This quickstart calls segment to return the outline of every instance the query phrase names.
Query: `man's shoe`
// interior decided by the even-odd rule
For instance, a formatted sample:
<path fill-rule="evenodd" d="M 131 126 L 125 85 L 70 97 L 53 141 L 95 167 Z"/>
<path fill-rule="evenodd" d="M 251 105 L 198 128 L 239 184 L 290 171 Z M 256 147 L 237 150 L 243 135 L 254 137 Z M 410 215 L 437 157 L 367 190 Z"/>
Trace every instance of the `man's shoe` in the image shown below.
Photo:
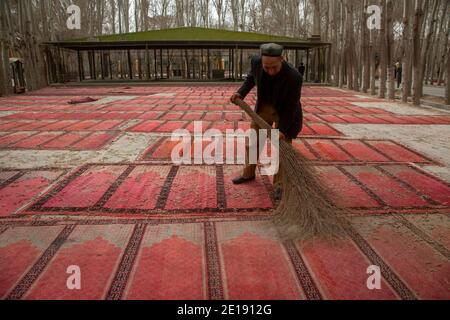
<path fill-rule="evenodd" d="M 233 184 L 238 185 L 242 184 L 255 180 L 256 177 L 248 178 L 244 178 L 241 176 L 239 177 L 238 177 L 232 180 Z"/>

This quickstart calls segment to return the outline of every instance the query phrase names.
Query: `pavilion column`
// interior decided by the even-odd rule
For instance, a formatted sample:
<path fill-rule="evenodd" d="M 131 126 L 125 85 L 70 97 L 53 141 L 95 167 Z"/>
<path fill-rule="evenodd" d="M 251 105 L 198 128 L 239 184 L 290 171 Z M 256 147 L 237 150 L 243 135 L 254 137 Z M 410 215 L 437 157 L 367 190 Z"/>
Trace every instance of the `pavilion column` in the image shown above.
<path fill-rule="evenodd" d="M 233 80 L 236 81 L 236 64 L 237 66 L 236 59 L 237 59 L 236 55 L 237 53 L 235 49 L 233 49 Z"/>
<path fill-rule="evenodd" d="M 186 77 L 187 79 L 191 79 L 190 68 L 191 70 L 191 68 L 189 60 L 189 53 L 187 49 L 185 49 L 184 52 L 185 65 Z"/>
<path fill-rule="evenodd" d="M 163 51 L 164 50 L 160 49 L 160 69 L 161 79 L 163 79 Z"/>
<path fill-rule="evenodd" d="M 211 79 L 211 74 L 210 59 L 210 50 L 208 47 L 207 52 L 207 67 L 208 77 L 206 78 Z"/>
<path fill-rule="evenodd" d="M 231 78 L 234 80 L 235 77 L 234 74 L 235 58 L 234 49 L 231 49 L 231 56 L 232 54 L 231 61 Z"/>
<path fill-rule="evenodd" d="M 105 71 L 104 62 L 104 58 L 103 54 L 104 55 L 103 51 L 100 52 L 100 56 L 101 72 L 101 79 L 104 80 L 105 78 Z"/>
<path fill-rule="evenodd" d="M 323 49 L 323 58 L 322 62 L 323 78 L 323 83 L 327 82 L 326 81 L 326 61 L 327 49 L 325 46 Z"/>
<path fill-rule="evenodd" d="M 331 55 L 332 53 L 331 46 L 328 46 L 327 49 L 327 57 L 326 61 L 327 75 L 327 83 L 331 83 L 331 77 L 332 73 L 331 66 Z"/>
<path fill-rule="evenodd" d="M 195 49 L 193 50 L 192 59 L 192 79 L 195 80 L 196 78 L 196 73 L 195 58 Z"/>
<path fill-rule="evenodd" d="M 105 79 L 109 77 L 109 67 L 108 58 L 108 54 L 106 51 L 102 51 L 102 78 Z"/>
<path fill-rule="evenodd" d="M 146 57 L 147 73 L 147 80 L 150 80 L 151 76 L 150 58 L 150 54 L 149 52 L 148 45 L 146 45 Z"/>
<path fill-rule="evenodd" d="M 322 48 L 319 48 L 317 49 L 318 53 L 318 79 L 321 84 L 322 80 Z"/>
<path fill-rule="evenodd" d="M 78 49 L 77 51 L 77 55 L 78 67 L 78 74 L 79 80 L 81 83 L 84 79 L 83 65 L 81 53 Z"/>
<path fill-rule="evenodd" d="M 62 82 L 65 83 L 66 81 L 65 77 L 66 73 L 66 66 L 64 57 L 64 53 L 63 50 L 59 49 L 59 52 L 61 64 L 61 74 Z"/>
<path fill-rule="evenodd" d="M 60 52 L 60 48 L 59 47 L 56 49 L 57 61 L 58 61 L 57 66 L 58 82 L 60 83 L 64 82 L 62 80 L 62 64 Z"/>
<path fill-rule="evenodd" d="M 242 79 L 243 77 L 243 49 L 240 49 L 240 59 L 239 70 L 240 68 L 239 75 L 240 73 L 239 79 Z"/>
<path fill-rule="evenodd" d="M 90 80 L 93 80 L 94 75 L 93 74 L 93 64 L 92 66 L 93 62 L 92 55 L 92 50 L 91 50 L 86 54 L 88 54 L 89 70 Z"/>
<path fill-rule="evenodd" d="M 327 78 L 327 70 L 326 66 L 327 52 L 327 47 L 324 47 L 323 52 L 324 52 L 323 55 L 324 53 L 323 62 L 323 79 L 324 83 L 326 82 Z"/>
<path fill-rule="evenodd" d="M 231 79 L 232 75 L 231 77 L 231 72 L 232 56 L 232 52 L 231 54 L 232 49 L 229 49 L 229 61 L 228 70 L 229 74 L 228 78 Z"/>
<path fill-rule="evenodd" d="M 231 49 L 231 56 L 232 54 L 231 61 L 231 77 L 234 81 L 234 70 L 235 60 L 234 49 Z"/>
<path fill-rule="evenodd" d="M 308 82 L 309 76 L 309 65 L 310 55 L 310 51 L 311 50 L 307 49 L 307 55 L 305 72 L 306 76 L 306 82 Z"/>
<path fill-rule="evenodd" d="M 326 48 L 325 46 L 322 50 L 323 54 L 322 65 L 323 81 L 324 84 L 326 80 L 326 69 L 325 65 L 326 57 Z"/>
<path fill-rule="evenodd" d="M 54 80 L 53 69 L 52 65 L 53 63 L 50 52 L 50 49 L 47 47 L 45 47 L 45 53 L 47 60 L 47 68 L 48 78 L 49 78 L 51 83 L 52 83 L 56 80 Z"/>
<path fill-rule="evenodd" d="M 92 57 L 91 55 L 92 61 L 92 65 L 93 79 L 95 80 L 97 79 L 96 68 L 96 67 L 95 50 L 92 51 Z"/>
<path fill-rule="evenodd" d="M 124 79 L 125 77 L 124 65 L 123 58 L 124 60 L 124 55 L 123 51 L 119 51 L 118 66 L 119 79 Z"/>
<path fill-rule="evenodd" d="M 51 48 L 50 47 L 46 47 L 45 53 L 46 51 L 48 70 L 49 78 L 52 83 L 57 82 L 55 81 L 56 77 L 56 72 L 53 59 L 51 52 Z"/>
<path fill-rule="evenodd" d="M 88 74 L 90 78 L 91 81 L 93 76 L 92 73 L 92 66 L 91 51 L 86 51 L 88 66 Z"/>
<path fill-rule="evenodd" d="M 111 51 L 109 51 L 108 54 L 108 61 L 109 67 L 110 79 L 113 80 L 112 62 L 111 59 Z"/>
<path fill-rule="evenodd" d="M 314 51 L 316 51 L 315 58 L 316 56 L 315 67 L 316 71 L 314 72 L 316 73 L 315 80 L 319 82 L 320 84 L 321 80 L 321 75 L 322 77 L 321 68 L 321 50 L 322 49 L 318 48 Z"/>
<path fill-rule="evenodd" d="M 129 69 L 129 77 L 132 81 L 133 77 L 133 69 L 132 65 L 131 54 L 130 50 L 127 50 L 128 65 Z"/>
<path fill-rule="evenodd" d="M 139 79 L 142 80 L 142 67 L 141 50 L 139 49 L 138 48 L 137 53 L 138 72 Z"/>
<path fill-rule="evenodd" d="M 170 54 L 169 49 L 166 49 L 167 63 L 166 67 L 167 79 L 170 79 L 171 77 L 171 67 Z"/>
<path fill-rule="evenodd" d="M 60 64 L 58 52 L 58 48 L 57 48 L 52 52 L 56 61 L 55 62 L 55 68 L 56 82 L 59 83 L 61 82 L 60 77 Z"/>
<path fill-rule="evenodd" d="M 156 81 L 158 77 L 157 70 L 157 56 L 156 49 L 152 50 L 154 51 L 154 78 Z"/>
<path fill-rule="evenodd" d="M 203 48 L 201 49 L 200 58 L 200 80 L 203 80 L 203 74 L 204 70 L 203 61 L 204 55 Z"/>

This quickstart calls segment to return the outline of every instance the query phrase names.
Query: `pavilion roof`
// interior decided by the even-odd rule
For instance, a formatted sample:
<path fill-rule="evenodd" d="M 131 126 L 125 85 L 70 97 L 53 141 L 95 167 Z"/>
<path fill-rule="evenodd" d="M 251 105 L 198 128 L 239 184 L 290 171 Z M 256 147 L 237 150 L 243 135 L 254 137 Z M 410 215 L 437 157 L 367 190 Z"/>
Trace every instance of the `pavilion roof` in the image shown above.
<path fill-rule="evenodd" d="M 304 49 L 327 46 L 331 44 L 314 39 L 307 40 L 290 37 L 249 32 L 243 32 L 209 28 L 189 27 L 155 30 L 123 34 L 106 35 L 90 38 L 73 39 L 46 43 L 48 44 L 75 50 L 109 49 L 143 49 L 148 48 L 152 49 L 157 48 L 189 48 L 198 49 L 202 48 L 221 49 L 233 48 L 246 49 L 252 49 L 259 48 L 260 44 L 271 42 L 277 43 L 283 45 L 287 49 Z"/>

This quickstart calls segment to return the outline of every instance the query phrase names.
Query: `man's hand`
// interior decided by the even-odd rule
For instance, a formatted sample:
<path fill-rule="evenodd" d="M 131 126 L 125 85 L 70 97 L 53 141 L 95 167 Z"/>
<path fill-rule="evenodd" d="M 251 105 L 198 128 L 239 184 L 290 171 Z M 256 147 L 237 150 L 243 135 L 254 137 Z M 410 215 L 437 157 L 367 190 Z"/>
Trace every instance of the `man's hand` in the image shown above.
<path fill-rule="evenodd" d="M 234 104 L 235 104 L 235 100 L 238 99 L 242 99 L 242 96 L 238 93 L 234 93 L 230 99 L 230 102 Z"/>

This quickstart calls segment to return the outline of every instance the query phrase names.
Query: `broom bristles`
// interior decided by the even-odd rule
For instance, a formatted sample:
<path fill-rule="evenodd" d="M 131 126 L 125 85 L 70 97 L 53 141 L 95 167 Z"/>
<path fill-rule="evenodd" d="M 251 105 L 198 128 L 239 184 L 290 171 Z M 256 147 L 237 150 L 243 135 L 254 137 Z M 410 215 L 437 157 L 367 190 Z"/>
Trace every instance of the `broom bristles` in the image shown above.
<path fill-rule="evenodd" d="M 280 140 L 280 168 L 282 175 L 283 196 L 279 205 L 275 211 L 273 220 L 280 230 L 281 236 L 287 240 L 298 240 L 309 239 L 315 237 L 319 237 L 326 240 L 332 240 L 340 237 L 344 234 L 341 219 L 342 209 L 334 204 L 331 200 L 331 192 L 322 182 L 318 177 L 318 174 L 313 166 L 309 162 L 289 144 Z"/>
<path fill-rule="evenodd" d="M 314 168 L 305 157 L 295 150 L 292 145 L 280 140 L 280 167 L 282 179 L 283 193 L 282 199 L 274 213 L 273 221 L 278 228 L 281 236 L 285 240 L 304 240 L 319 237 L 325 240 L 333 240 L 341 237 L 344 233 L 343 221 L 341 217 L 343 210 L 331 201 L 331 191 L 323 185 L 322 181 L 318 178 L 318 174 Z M 235 103 L 239 106 L 263 129 L 271 130 L 272 128 L 243 101 L 240 99 L 236 99 Z"/>

